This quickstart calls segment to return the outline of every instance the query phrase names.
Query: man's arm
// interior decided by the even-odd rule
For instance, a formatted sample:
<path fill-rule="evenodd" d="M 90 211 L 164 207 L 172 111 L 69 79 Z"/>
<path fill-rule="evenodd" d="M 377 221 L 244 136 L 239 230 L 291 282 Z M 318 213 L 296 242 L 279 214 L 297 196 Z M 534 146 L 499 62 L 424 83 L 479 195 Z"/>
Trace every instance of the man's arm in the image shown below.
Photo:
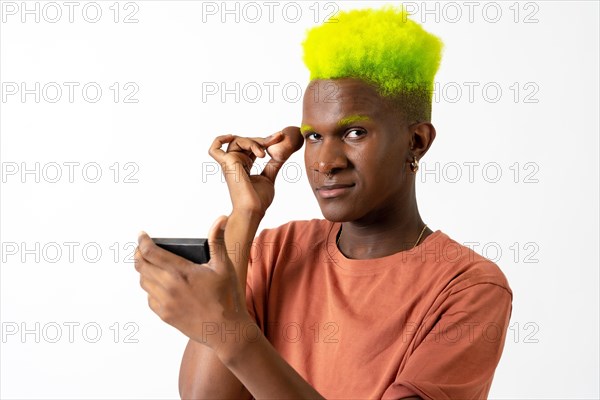
<path fill-rule="evenodd" d="M 212 349 L 190 339 L 184 353 L 180 369 L 179 382 L 179 391 L 182 399 L 232 398 L 239 399 L 250 399 L 251 395 L 242 384 L 219 359 Z M 225 241 L 227 249 L 235 249 L 229 257 L 232 261 L 241 285 L 245 289 L 249 250 L 261 219 L 259 215 L 248 212 L 233 212 L 228 221 L 228 227 L 225 233 Z"/>
<path fill-rule="evenodd" d="M 135 258 L 135 268 L 140 274 L 140 284 L 147 293 L 150 308 L 164 321 L 170 324 L 192 339 L 212 349 L 222 363 L 239 379 L 255 398 L 300 399 L 323 399 L 321 395 L 281 357 L 262 333 L 246 308 L 246 302 L 241 300 L 244 292 L 227 251 L 225 240 L 226 217 L 219 217 L 211 227 L 208 238 L 212 256 L 208 264 L 196 264 L 158 247 L 146 233 L 140 232 Z M 236 339 L 220 335 L 234 327 L 248 333 L 248 328 L 255 331 L 256 335 L 242 335 Z M 202 393 L 215 394 L 215 390 L 202 389 Z M 210 380 L 210 370 L 205 377 Z"/>
<path fill-rule="evenodd" d="M 219 349 L 218 354 L 220 359 L 257 399 L 325 399 L 282 358 L 263 335 L 259 334 L 256 339 L 251 340 L 243 339 L 239 344 L 231 342 Z M 422 400 L 418 395 L 402 399 L 406 400 Z"/>
<path fill-rule="evenodd" d="M 487 398 L 495 370 L 501 357 L 512 308 L 512 293 L 504 278 L 492 273 L 479 277 L 473 276 L 456 285 L 431 317 L 434 324 L 423 329 L 414 351 L 392 384 L 384 394 L 384 398 L 397 398 L 396 393 L 406 394 L 406 388 L 425 399 L 474 399 Z"/>
<path fill-rule="evenodd" d="M 221 136 L 214 141 L 209 153 L 222 167 L 233 205 L 233 211 L 228 219 L 225 235 L 225 244 L 242 288 L 246 288 L 247 269 L 251 245 L 258 229 L 259 224 L 274 196 L 274 181 L 279 170 L 290 155 L 301 147 L 300 134 L 294 129 L 287 128 L 269 139 L 256 139 L 238 138 L 233 140 L 228 136 Z M 248 399 L 252 396 L 242 384 L 217 357 L 213 350 L 191 339 L 185 349 L 180 369 L 179 384 L 180 396 L 185 399 L 200 398 L 225 398 Z M 267 147 L 272 157 L 261 176 L 249 176 L 247 171 L 256 157 L 263 155 Z M 226 153 L 220 149 L 224 143 L 230 143 Z"/>
<path fill-rule="evenodd" d="M 179 392 L 182 399 L 250 399 L 251 395 L 242 384 L 216 356 L 212 350 L 190 339 L 185 350 L 180 370 L 179 381 Z"/>

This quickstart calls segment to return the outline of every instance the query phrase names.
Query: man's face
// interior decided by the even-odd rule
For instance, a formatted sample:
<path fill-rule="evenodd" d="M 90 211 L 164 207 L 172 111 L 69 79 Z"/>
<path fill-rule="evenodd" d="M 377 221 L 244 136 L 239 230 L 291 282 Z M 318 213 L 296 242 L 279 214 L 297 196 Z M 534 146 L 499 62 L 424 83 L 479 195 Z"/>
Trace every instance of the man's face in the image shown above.
<path fill-rule="evenodd" d="M 407 167 L 410 160 L 408 125 L 392 109 L 387 101 L 379 96 L 375 89 L 359 79 L 314 80 L 310 83 L 304 95 L 301 132 L 305 138 L 305 164 L 310 184 L 325 218 L 331 221 L 375 221 L 385 217 L 388 211 L 406 202 L 413 188 L 412 174 Z"/>

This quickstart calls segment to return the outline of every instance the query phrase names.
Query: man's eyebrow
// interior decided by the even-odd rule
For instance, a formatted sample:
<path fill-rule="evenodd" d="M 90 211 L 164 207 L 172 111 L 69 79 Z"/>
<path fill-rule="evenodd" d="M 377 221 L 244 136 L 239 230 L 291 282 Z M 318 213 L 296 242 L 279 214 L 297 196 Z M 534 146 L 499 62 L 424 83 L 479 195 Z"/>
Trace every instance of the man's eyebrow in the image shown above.
<path fill-rule="evenodd" d="M 307 132 L 307 131 L 311 131 L 313 130 L 312 126 L 308 125 L 302 124 L 300 128 L 300 132 L 303 134 Z"/>
<path fill-rule="evenodd" d="M 352 124 L 353 123 L 360 121 L 370 120 L 370 117 L 365 115 L 352 115 L 347 117 L 346 117 L 338 121 L 337 125 L 340 127 Z"/>
<path fill-rule="evenodd" d="M 337 122 L 337 126 L 340 127 L 346 126 L 354 123 L 360 121 L 366 121 L 371 119 L 369 116 L 365 115 L 351 115 L 342 119 Z M 310 131 L 312 132 L 313 131 L 313 127 L 309 125 L 303 124 L 302 124 L 300 128 L 300 132 L 303 134 Z"/>

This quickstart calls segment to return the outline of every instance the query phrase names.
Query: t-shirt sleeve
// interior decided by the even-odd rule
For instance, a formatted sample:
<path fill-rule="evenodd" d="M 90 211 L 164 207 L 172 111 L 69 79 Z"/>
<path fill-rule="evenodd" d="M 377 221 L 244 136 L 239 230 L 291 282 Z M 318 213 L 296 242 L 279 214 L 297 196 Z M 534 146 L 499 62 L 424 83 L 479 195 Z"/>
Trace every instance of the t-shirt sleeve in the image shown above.
<path fill-rule="evenodd" d="M 431 317 L 436 319 L 430 332 L 423 332 L 424 338 L 413 350 L 407 361 L 400 369 L 394 383 L 385 392 L 382 399 L 399 399 L 416 394 L 424 399 L 486 399 L 489 391 L 494 373 L 503 349 L 512 308 L 512 292 L 504 286 L 488 282 L 474 284 L 449 294 L 437 311 Z"/>

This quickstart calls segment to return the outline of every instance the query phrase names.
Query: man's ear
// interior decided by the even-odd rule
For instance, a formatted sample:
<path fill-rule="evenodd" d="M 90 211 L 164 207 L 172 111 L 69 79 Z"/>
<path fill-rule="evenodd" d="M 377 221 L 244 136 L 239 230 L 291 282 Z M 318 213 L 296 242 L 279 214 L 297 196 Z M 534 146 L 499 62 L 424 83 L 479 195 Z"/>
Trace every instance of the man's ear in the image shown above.
<path fill-rule="evenodd" d="M 429 122 L 421 122 L 412 125 L 410 132 L 410 147 L 414 154 L 420 159 L 424 156 L 431 146 L 436 136 L 436 131 L 434 126 Z"/>

